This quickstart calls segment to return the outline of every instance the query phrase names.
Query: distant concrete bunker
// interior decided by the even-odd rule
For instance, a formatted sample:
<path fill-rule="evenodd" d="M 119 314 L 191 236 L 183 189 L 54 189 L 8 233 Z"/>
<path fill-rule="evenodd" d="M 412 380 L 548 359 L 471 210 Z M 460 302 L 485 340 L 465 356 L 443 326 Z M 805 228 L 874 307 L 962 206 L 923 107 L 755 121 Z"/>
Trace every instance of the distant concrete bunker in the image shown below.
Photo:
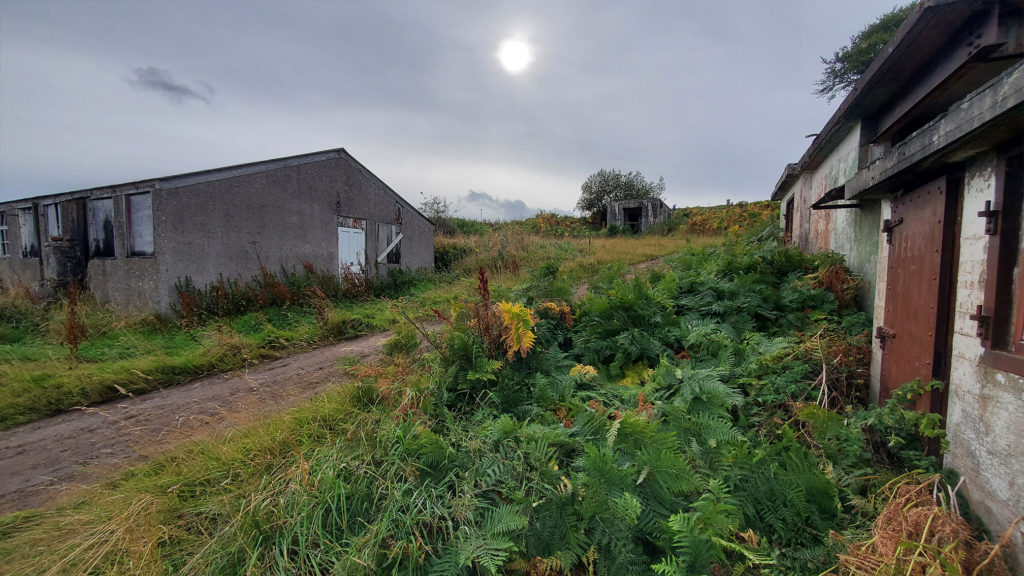
<path fill-rule="evenodd" d="M 609 226 L 614 225 L 637 234 L 645 232 L 655 223 L 667 221 L 671 211 L 665 203 L 659 198 L 642 198 L 637 199 L 610 201 L 608 206 L 607 221 Z"/>

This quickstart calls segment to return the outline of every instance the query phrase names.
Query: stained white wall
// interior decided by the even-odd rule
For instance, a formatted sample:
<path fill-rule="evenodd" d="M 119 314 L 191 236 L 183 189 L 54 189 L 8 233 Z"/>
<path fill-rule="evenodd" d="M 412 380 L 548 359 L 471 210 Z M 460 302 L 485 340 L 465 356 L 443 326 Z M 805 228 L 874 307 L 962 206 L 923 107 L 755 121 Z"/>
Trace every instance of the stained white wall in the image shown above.
<path fill-rule="evenodd" d="M 969 318 L 984 300 L 986 282 L 990 280 L 987 268 L 987 251 L 990 237 L 984 234 L 985 220 L 975 215 L 984 208 L 985 200 L 994 200 L 996 155 L 990 153 L 978 157 L 968 165 L 965 177 L 961 226 L 959 269 L 956 287 L 953 348 L 948 406 L 947 429 L 951 449 L 945 458 L 945 465 L 956 470 L 966 479 L 965 489 L 972 506 L 996 537 L 1002 534 L 1016 517 L 1024 515 L 1024 378 L 990 368 L 981 361 L 983 349 L 976 333 L 977 323 Z M 1018 536 L 1013 538 L 1014 554 L 1018 570 L 1024 569 L 1024 527 L 1018 526 Z"/>
<path fill-rule="evenodd" d="M 850 129 L 816 169 L 801 174 L 784 193 L 782 201 L 783 208 L 790 197 L 794 197 L 793 241 L 807 252 L 821 252 L 832 251 L 842 253 L 846 258 L 847 266 L 862 279 L 861 304 L 869 314 L 874 308 L 876 281 L 879 230 L 881 225 L 880 204 L 878 200 L 862 201 L 859 208 L 832 210 L 812 210 L 811 205 L 829 190 L 845 183 L 856 174 L 858 168 L 860 129 L 859 124 Z"/>

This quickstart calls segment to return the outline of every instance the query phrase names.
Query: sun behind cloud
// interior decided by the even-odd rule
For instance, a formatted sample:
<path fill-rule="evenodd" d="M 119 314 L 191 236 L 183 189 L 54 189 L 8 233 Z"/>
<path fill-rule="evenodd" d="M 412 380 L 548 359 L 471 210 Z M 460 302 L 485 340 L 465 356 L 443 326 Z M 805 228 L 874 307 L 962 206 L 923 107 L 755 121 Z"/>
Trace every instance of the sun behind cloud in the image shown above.
<path fill-rule="evenodd" d="M 509 38 L 502 41 L 497 55 L 499 60 L 506 71 L 514 75 L 524 72 L 530 65 L 533 61 L 533 49 L 526 41 L 520 38 Z"/>

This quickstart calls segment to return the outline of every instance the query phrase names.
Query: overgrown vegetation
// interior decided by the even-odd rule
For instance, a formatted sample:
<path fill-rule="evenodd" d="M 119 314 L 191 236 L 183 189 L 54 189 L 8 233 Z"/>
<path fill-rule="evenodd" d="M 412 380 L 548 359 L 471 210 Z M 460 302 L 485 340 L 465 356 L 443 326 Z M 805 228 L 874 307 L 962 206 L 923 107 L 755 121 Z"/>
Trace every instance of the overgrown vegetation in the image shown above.
<path fill-rule="evenodd" d="M 671 230 L 680 230 L 695 234 L 726 234 L 734 236 L 748 234 L 778 220 L 778 202 L 758 201 L 756 202 L 742 202 L 712 207 L 691 207 L 679 209 L 673 212 L 669 225 Z"/>
<path fill-rule="evenodd" d="M 630 264 L 664 256 L 689 244 L 702 245 L 717 242 L 718 238 L 661 237 L 650 241 L 640 239 L 568 238 L 532 221 L 493 226 L 465 220 L 480 228 L 480 234 L 437 239 L 439 265 L 446 249 L 451 249 L 446 272 L 435 276 L 397 270 L 383 280 L 372 282 L 357 274 L 334 275 L 306 263 L 299 269 L 273 271 L 261 266 L 250 279 L 225 278 L 206 286 L 197 286 L 187 277 L 177 284 L 177 314 L 169 316 L 147 314 L 125 315 L 97 304 L 88 292 L 81 293 L 72 307 L 67 297 L 48 303 L 36 302 L 25 287 L 0 288 L 0 429 L 76 407 L 166 387 L 199 376 L 231 370 L 329 342 L 392 328 L 401 320 L 380 298 L 402 299 L 402 307 L 417 320 L 433 317 L 431 308 L 448 309 L 460 297 L 474 292 L 473 274 L 483 265 L 498 288 L 506 290 L 530 277 L 536 269 L 545 265 L 567 297 L 570 287 L 591 273 L 594 265 Z M 554 221 L 573 221 L 567 217 L 552 217 Z M 69 353 L 74 361 L 69 371 Z"/>
<path fill-rule="evenodd" d="M 840 568 L 838 554 L 861 557 L 847 542 L 866 540 L 886 502 L 874 495 L 883 487 L 911 483 L 910 470 L 937 471 L 936 455 L 927 450 L 928 437 L 943 438 L 935 421 L 907 408 L 925 385 L 912 382 L 883 407 L 863 405 L 871 323 L 854 305 L 856 283 L 832 255 L 813 256 L 765 240 L 683 251 L 646 273 L 630 279 L 612 267 L 591 282 L 589 294 L 578 302 L 553 296 L 544 279 L 555 265 L 538 268 L 517 287 L 497 290 L 481 260 L 474 273 L 473 293 L 450 307 L 434 307 L 445 328 L 430 337 L 433 353 L 416 357 L 417 336 L 409 329 L 390 342 L 382 363 L 349 368 L 357 383 L 284 419 L 263 424 L 220 443 L 206 443 L 136 470 L 67 509 L 11 515 L 0 521 L 1 569 L 21 573 L 368 574 L 680 575 L 699 574 L 819 574 Z M 936 560 L 934 573 L 959 573 Z"/>

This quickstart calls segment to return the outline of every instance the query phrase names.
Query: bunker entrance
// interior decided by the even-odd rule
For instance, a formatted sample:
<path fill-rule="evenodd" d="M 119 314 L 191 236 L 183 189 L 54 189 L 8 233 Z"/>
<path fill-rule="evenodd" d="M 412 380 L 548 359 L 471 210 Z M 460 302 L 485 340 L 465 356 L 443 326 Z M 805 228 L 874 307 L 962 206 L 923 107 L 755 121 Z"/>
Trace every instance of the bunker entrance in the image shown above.
<path fill-rule="evenodd" d="M 642 211 L 642 207 L 634 207 L 632 208 L 623 208 L 623 216 L 624 228 L 634 233 L 639 234 L 641 231 Z"/>

